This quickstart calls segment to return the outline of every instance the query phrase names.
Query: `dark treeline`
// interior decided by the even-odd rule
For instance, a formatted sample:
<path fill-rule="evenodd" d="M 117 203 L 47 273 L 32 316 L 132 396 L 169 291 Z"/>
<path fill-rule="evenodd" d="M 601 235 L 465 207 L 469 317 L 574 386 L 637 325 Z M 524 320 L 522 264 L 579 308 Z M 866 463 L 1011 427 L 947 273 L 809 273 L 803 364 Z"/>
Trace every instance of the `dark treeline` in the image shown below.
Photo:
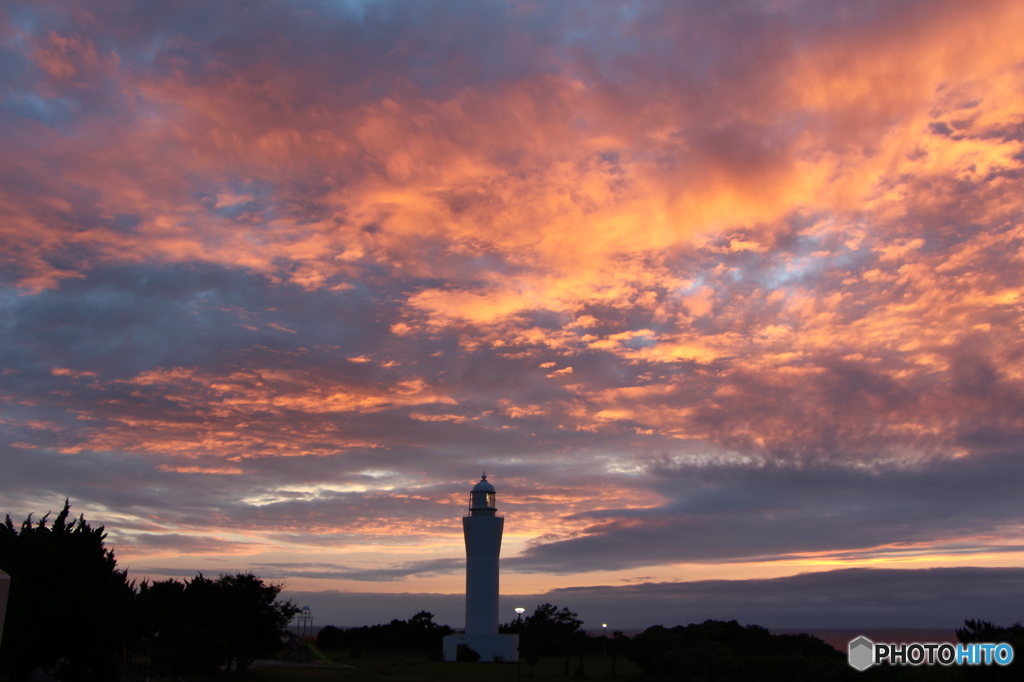
<path fill-rule="evenodd" d="M 443 638 L 455 632 L 451 627 L 434 623 L 434 614 L 421 610 L 407 621 L 397 619 L 385 624 L 341 629 L 330 625 L 321 629 L 317 636 L 317 644 L 322 650 L 347 651 L 354 658 L 360 658 L 363 653 L 392 650 L 417 651 L 425 653 L 431 658 L 441 659 Z M 534 666 L 541 656 L 566 656 L 567 664 L 571 657 L 591 653 L 601 653 L 609 646 L 603 639 L 589 637 L 579 628 L 582 624 L 576 613 L 548 604 L 538 606 L 531 616 L 500 625 L 499 632 L 503 634 L 519 634 L 523 659 Z M 621 633 L 616 633 L 615 643 L 624 640 Z"/>
<path fill-rule="evenodd" d="M 586 656 L 606 655 L 608 673 L 615 677 L 619 660 L 628 659 L 644 672 L 637 680 L 654 681 L 753 682 L 843 680 L 893 681 L 908 680 L 966 681 L 977 680 L 1022 680 L 1019 661 L 1009 666 L 875 666 L 861 673 L 847 665 L 847 656 L 813 635 L 772 635 L 765 627 L 713 620 L 670 628 L 656 625 L 629 639 L 620 631 L 594 636 L 581 631 L 582 622 L 572 610 L 543 603 L 529 616 L 500 625 L 501 634 L 519 634 L 525 677 L 531 677 L 541 657 L 557 657 L 563 660 L 563 676 L 578 679 L 587 678 Z M 356 658 L 370 651 L 416 651 L 440 659 L 442 638 L 453 631 L 449 627 L 433 624 L 433 613 L 419 612 L 408 621 L 395 620 L 383 625 L 341 629 L 329 625 L 320 631 L 317 642 L 322 649 L 335 652 L 348 651 Z M 1007 642 L 1020 654 L 1024 651 L 1024 626 L 999 627 L 985 621 L 968 621 L 957 633 L 960 642 Z M 476 661 L 472 656 L 461 660 Z"/>
<path fill-rule="evenodd" d="M 147 677 L 164 679 L 244 672 L 256 658 L 271 657 L 280 652 L 288 623 L 298 610 L 292 603 L 278 600 L 280 588 L 248 573 L 134 584 L 117 565 L 112 551 L 104 548 L 105 530 L 71 518 L 68 502 L 51 524 L 46 516 L 33 523 L 31 516 L 18 527 L 8 518 L 0 527 L 0 568 L 12 577 L 0 655 L 0 679 L 15 682 L 29 679 L 38 668 L 61 681 L 118 680 L 127 660 L 144 662 Z M 541 603 L 531 615 L 500 625 L 500 632 L 520 636 L 520 655 L 530 677 L 541 657 L 560 657 L 565 677 L 586 678 L 585 656 L 605 655 L 613 676 L 622 657 L 641 668 L 644 680 L 716 681 L 749 680 L 1021 680 L 1024 654 L 1024 625 L 1000 627 L 986 621 L 969 620 L 956 632 L 961 643 L 1009 643 L 1016 653 L 1010 666 L 873 666 L 860 673 L 848 666 L 846 654 L 809 635 L 773 635 L 763 627 L 714 620 L 670 628 L 655 626 L 630 639 L 617 630 L 609 636 L 589 636 L 581 630 L 582 620 L 569 609 Z M 440 659 L 443 637 L 454 632 L 450 627 L 435 623 L 432 613 L 420 611 L 407 620 L 347 629 L 325 626 L 317 636 L 321 650 L 348 651 L 354 659 L 374 651 L 416 651 Z"/>
<path fill-rule="evenodd" d="M 847 652 L 840 652 L 820 639 L 807 634 L 791 635 L 773 635 L 765 628 L 755 625 L 742 626 L 735 621 L 728 622 L 709 620 L 702 623 L 670 628 L 655 625 L 629 640 L 622 649 L 628 659 L 644 671 L 646 680 L 722 682 L 815 682 L 819 680 L 853 681 L 925 681 L 948 682 L 982 680 L 1023 680 L 1022 663 L 1016 658 L 1009 666 L 989 665 L 985 666 L 895 665 L 880 664 L 858 672 L 847 663 Z M 967 620 L 964 628 L 956 630 L 960 642 L 1009 643 L 1019 657 L 1024 651 L 1024 627 L 1019 623 L 1009 627 L 999 627 L 985 621 Z"/>
<path fill-rule="evenodd" d="M 668 679 L 718 680 L 739 682 L 773 680 L 805 681 L 855 679 L 856 672 L 848 666 L 845 655 L 823 641 L 810 635 L 772 635 L 767 629 L 755 625 L 741 626 L 735 621 L 726 622 L 709 620 L 703 623 L 671 628 L 655 626 L 634 637 L 627 647 L 627 656 L 648 674 Z M 679 672 L 685 672 L 685 677 L 680 677 Z"/>
<path fill-rule="evenodd" d="M 613 675 L 618 658 L 625 653 L 629 640 L 620 632 L 614 632 L 611 637 L 591 637 L 581 630 L 582 620 L 572 611 L 549 604 L 538 605 L 532 615 L 499 625 L 500 634 L 519 634 L 521 658 L 530 665 L 526 673 L 530 676 L 542 656 L 564 657 L 564 670 L 569 672 L 571 663 L 576 662 L 571 671 L 578 676 L 583 674 L 583 655 L 606 654 L 611 655 Z M 425 653 L 429 658 L 438 659 L 442 657 L 442 638 L 453 633 L 453 628 L 433 622 L 434 615 L 422 610 L 407 621 L 397 619 L 385 624 L 344 629 L 329 625 L 321 629 L 317 636 L 317 645 L 325 651 L 346 652 L 358 659 L 365 653 L 377 651 L 415 651 Z M 471 653 L 464 660 L 476 662 L 479 658 Z"/>
<path fill-rule="evenodd" d="M 117 569 L 113 552 L 104 547 L 104 527 L 92 528 L 81 515 L 76 521 L 70 517 L 68 501 L 50 525 L 46 515 L 34 523 L 31 516 L 17 527 L 8 516 L 0 528 L 0 568 L 11 577 L 0 658 L 0 677 L 14 682 L 29 679 L 38 668 L 59 680 L 118 680 L 127 660 L 143 661 L 150 672 L 174 676 L 211 673 L 220 670 L 242 672 L 258 657 L 272 656 L 280 649 L 285 627 L 297 610 L 291 603 L 276 600 L 281 588 L 250 574 L 223 575 L 214 580 L 200 575 L 186 581 L 130 582 L 126 571 Z"/>
<path fill-rule="evenodd" d="M 353 658 L 360 658 L 363 653 L 390 650 L 421 651 L 426 652 L 432 658 L 441 659 L 442 641 L 444 637 L 454 632 L 450 626 L 433 623 L 434 614 L 426 611 L 419 611 L 407 621 L 395 619 L 386 624 L 382 624 L 342 629 L 329 625 L 322 628 L 317 635 L 317 645 L 323 650 L 348 651 Z"/>

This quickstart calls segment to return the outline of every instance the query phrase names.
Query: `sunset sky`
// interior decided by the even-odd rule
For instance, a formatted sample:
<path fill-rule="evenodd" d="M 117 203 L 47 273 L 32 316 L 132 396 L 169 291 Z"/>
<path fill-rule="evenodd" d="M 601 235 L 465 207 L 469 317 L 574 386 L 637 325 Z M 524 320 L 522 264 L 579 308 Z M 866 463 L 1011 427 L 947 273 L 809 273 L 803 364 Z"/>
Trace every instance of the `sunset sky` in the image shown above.
<path fill-rule="evenodd" d="M 18 521 L 62 506 L 106 526 L 119 563 L 137 579 L 249 570 L 301 592 L 461 593 L 465 582 L 461 518 L 474 480 L 487 470 L 506 518 L 501 590 L 509 594 L 552 594 L 570 607 L 572 589 L 657 590 L 679 581 L 756 580 L 843 569 L 1022 568 L 1024 553 L 1024 2 L 982 0 L 591 2 L 490 2 L 13 0 L 0 7 L 0 507 Z"/>

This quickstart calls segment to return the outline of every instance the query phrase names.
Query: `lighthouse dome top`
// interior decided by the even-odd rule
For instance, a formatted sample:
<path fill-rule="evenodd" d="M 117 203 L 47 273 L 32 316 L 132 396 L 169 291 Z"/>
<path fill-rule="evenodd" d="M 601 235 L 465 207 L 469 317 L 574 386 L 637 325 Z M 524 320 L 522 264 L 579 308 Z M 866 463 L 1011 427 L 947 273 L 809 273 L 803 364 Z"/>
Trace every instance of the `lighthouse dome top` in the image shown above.
<path fill-rule="evenodd" d="M 487 492 L 494 493 L 495 489 L 493 485 L 487 480 L 487 476 L 485 472 L 482 476 L 480 481 L 473 487 L 472 492 Z"/>

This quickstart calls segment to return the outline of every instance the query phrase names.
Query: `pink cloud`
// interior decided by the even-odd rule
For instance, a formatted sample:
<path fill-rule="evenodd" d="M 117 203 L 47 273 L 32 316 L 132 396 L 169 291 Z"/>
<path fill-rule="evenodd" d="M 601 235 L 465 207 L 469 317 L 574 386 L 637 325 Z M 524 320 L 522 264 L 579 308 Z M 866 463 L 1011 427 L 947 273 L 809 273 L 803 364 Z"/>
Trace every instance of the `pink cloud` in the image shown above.
<path fill-rule="evenodd" d="M 117 514 L 176 533 L 215 510 L 219 527 L 336 537 L 335 519 L 344 517 L 353 546 L 409 536 L 423 552 L 442 537 L 462 501 L 463 469 L 495 465 L 507 472 L 523 556 L 598 551 L 601 541 L 672 527 L 682 533 L 727 505 L 708 490 L 757 489 L 735 481 L 777 465 L 796 478 L 770 478 L 772 497 L 736 524 L 751 531 L 718 555 L 709 539 L 699 561 L 735 559 L 750 542 L 771 558 L 855 561 L 953 541 L 921 518 L 906 536 L 860 537 L 833 547 L 814 523 L 821 499 L 793 513 L 800 538 L 758 525 L 757 514 L 776 508 L 805 470 L 821 467 L 865 487 L 864 470 L 935 472 L 954 480 L 978 461 L 1016 481 L 1002 454 L 1022 435 L 1022 160 L 1020 3 L 896 3 L 839 9 L 817 3 L 740 7 L 698 2 L 684 5 L 437 5 L 435 14 L 401 4 L 301 13 L 277 4 L 240 16 L 222 8 L 78 9 L 20 4 L 2 15 L 4 156 L 0 161 L 0 272 L 4 281 L 2 431 L 13 471 L 36 496 L 52 492 L 28 460 L 46 457 L 77 472 L 60 483 L 118 507 Z M 190 499 L 182 512 L 89 477 L 88 464 L 171 487 Z M 723 477 L 685 493 L 662 485 L 665 472 L 709 470 Z M 994 512 L 976 519 L 980 529 L 1011 527 Z M 671 546 L 659 561 L 687 560 Z M 755 542 L 779 532 L 776 550 Z"/>

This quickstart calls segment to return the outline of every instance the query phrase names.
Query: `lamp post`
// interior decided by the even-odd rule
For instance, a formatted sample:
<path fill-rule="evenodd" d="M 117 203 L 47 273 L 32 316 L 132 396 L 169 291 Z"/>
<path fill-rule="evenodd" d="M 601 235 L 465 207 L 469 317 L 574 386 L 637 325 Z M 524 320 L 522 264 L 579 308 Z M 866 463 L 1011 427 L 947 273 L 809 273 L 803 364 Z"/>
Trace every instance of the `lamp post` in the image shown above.
<path fill-rule="evenodd" d="M 607 655 L 607 623 L 602 623 L 603 639 L 603 655 Z"/>
<path fill-rule="evenodd" d="M 522 615 L 525 611 L 525 607 L 517 607 L 514 609 L 517 614 L 517 633 L 519 637 L 519 648 L 517 648 L 517 681 L 521 679 L 521 654 L 522 638 L 523 634 L 522 629 Z"/>

